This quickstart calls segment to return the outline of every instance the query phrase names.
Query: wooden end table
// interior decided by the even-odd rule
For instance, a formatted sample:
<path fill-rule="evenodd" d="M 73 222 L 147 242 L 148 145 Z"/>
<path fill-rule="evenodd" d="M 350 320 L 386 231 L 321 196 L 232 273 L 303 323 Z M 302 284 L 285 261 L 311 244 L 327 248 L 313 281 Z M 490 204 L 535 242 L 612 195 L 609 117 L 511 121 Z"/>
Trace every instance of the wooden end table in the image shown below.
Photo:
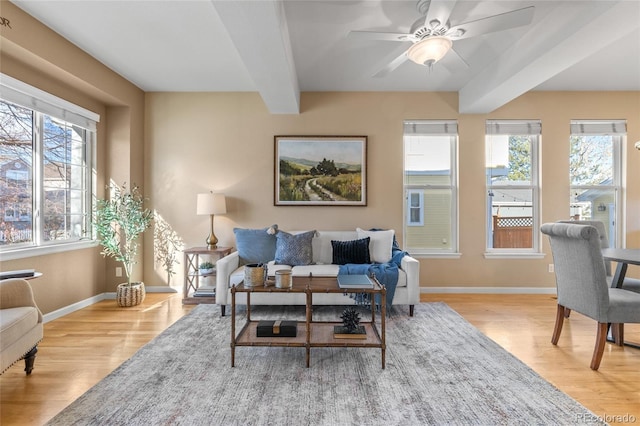
<path fill-rule="evenodd" d="M 201 275 L 199 272 L 200 256 L 206 255 L 212 257 L 215 261 L 230 254 L 234 250 L 230 247 L 218 247 L 214 248 L 202 247 L 192 247 L 184 250 L 184 263 L 185 267 L 184 274 L 183 299 L 183 304 L 198 304 L 202 303 L 215 304 L 215 295 L 211 296 L 192 296 L 197 292 L 200 287 L 200 278 L 209 277 L 216 278 L 216 270 L 208 274 Z"/>

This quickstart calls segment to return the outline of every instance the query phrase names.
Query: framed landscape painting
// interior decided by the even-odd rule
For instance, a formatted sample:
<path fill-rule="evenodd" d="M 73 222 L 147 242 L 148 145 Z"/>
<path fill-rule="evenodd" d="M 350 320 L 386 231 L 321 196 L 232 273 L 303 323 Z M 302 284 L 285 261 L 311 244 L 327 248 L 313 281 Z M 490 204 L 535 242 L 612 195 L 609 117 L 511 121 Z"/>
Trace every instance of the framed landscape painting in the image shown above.
<path fill-rule="evenodd" d="M 367 148 L 367 136 L 275 136 L 275 175 L 274 204 L 278 206 L 290 205 L 337 206 L 367 206 L 366 168 Z"/>

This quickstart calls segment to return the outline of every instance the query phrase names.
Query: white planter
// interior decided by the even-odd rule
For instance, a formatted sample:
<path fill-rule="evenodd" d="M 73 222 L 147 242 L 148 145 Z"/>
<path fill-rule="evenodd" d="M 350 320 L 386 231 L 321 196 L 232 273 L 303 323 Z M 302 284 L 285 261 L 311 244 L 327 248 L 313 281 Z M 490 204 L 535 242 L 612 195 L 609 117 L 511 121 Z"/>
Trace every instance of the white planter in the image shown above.
<path fill-rule="evenodd" d="M 199 269 L 200 275 L 206 275 L 211 274 L 215 272 L 215 268 L 210 268 L 208 269 Z"/>

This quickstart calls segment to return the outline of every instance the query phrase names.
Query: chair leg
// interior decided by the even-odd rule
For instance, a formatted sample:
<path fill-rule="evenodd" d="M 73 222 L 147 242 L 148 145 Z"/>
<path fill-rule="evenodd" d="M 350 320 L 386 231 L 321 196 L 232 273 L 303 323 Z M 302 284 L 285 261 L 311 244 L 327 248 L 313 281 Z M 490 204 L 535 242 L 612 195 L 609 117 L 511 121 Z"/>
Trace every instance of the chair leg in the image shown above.
<path fill-rule="evenodd" d="M 618 323 L 616 324 L 612 324 L 612 327 L 613 337 L 616 345 L 621 346 L 625 345 L 624 344 L 624 324 L 622 323 Z"/>
<path fill-rule="evenodd" d="M 416 305 L 409 305 L 409 313 L 410 317 L 413 317 L 414 315 L 414 306 Z"/>
<path fill-rule="evenodd" d="M 565 316 L 565 318 L 569 318 L 571 311 L 571 309 L 565 308 L 564 318 Z"/>
<path fill-rule="evenodd" d="M 598 370 L 600 363 L 602 359 L 608 330 L 608 323 L 598 323 L 596 341 L 592 358 L 590 367 L 594 370 Z"/>
<path fill-rule="evenodd" d="M 33 348 L 24 356 L 25 364 L 25 371 L 27 375 L 30 375 L 34 367 L 35 357 L 36 359 L 36 353 L 38 352 L 37 347 L 37 346 Z"/>
<path fill-rule="evenodd" d="M 221 309 L 221 316 L 224 317 L 226 312 L 226 305 L 220 305 Z"/>
<path fill-rule="evenodd" d="M 558 303 L 557 307 L 557 311 L 555 325 L 551 341 L 553 345 L 557 345 L 561 332 L 563 326 L 563 322 L 565 317 L 566 308 Z"/>

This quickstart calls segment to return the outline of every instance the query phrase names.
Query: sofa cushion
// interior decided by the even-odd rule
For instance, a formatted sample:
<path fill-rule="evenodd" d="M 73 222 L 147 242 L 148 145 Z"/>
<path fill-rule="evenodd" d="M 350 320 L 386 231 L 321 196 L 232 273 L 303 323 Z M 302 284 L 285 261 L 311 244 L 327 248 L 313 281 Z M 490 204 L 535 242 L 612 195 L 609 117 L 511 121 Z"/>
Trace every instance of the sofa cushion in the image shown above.
<path fill-rule="evenodd" d="M 333 240 L 331 241 L 333 254 L 332 264 L 342 265 L 350 263 L 357 264 L 366 264 L 371 263 L 369 249 L 370 238 L 368 236 L 367 238 L 347 241 L 339 241 Z"/>
<path fill-rule="evenodd" d="M 395 233 L 393 230 L 365 231 L 358 227 L 356 230 L 360 239 L 368 237 L 370 238 L 369 248 L 371 260 L 372 262 L 381 263 L 386 263 L 390 261 L 392 257 L 392 251 L 393 241 Z"/>
<path fill-rule="evenodd" d="M 311 275 L 317 277 L 334 277 L 338 275 L 339 269 L 339 265 L 327 264 L 322 265 L 304 265 L 294 266 L 292 269 L 292 276 L 297 277 L 309 277 L 311 273 Z"/>
<path fill-rule="evenodd" d="M 236 240 L 236 245 L 239 256 L 239 264 L 242 265 L 254 263 L 265 263 L 274 259 L 276 250 L 276 240 L 277 224 L 272 226 L 260 229 L 252 229 L 234 228 L 234 232 Z"/>
<path fill-rule="evenodd" d="M 291 234 L 281 231 L 276 234 L 276 242 L 275 263 L 294 266 L 299 265 L 307 265 L 312 263 L 312 239 L 316 232 L 316 230 L 295 234 Z"/>

